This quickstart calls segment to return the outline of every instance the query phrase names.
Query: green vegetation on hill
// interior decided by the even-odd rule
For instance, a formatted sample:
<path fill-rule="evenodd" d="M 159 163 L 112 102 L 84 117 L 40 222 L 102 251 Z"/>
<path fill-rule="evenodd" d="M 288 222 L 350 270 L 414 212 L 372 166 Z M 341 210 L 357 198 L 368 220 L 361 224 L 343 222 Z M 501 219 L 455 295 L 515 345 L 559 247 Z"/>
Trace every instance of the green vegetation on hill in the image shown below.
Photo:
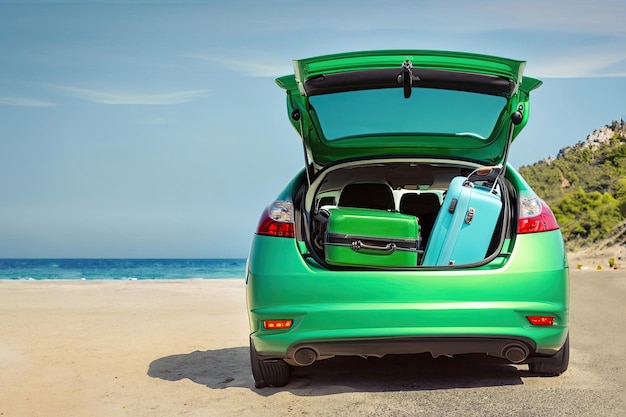
<path fill-rule="evenodd" d="M 520 167 L 519 171 L 541 198 L 545 200 L 552 209 L 562 230 L 568 248 L 573 249 L 590 245 L 613 236 L 626 219 L 626 130 L 623 122 L 615 122 L 603 129 L 613 135 L 603 140 L 592 139 L 561 150 L 557 158 L 538 162 L 529 166 Z"/>

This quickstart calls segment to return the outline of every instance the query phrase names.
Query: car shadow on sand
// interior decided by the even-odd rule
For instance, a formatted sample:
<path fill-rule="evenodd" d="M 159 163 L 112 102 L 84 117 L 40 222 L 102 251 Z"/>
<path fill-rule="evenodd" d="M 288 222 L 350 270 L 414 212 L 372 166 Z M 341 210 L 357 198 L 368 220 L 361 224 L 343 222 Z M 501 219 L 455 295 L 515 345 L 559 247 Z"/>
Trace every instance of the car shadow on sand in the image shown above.
<path fill-rule="evenodd" d="M 248 388 L 264 396 L 271 395 L 277 392 L 287 391 L 300 396 L 311 396 L 328 395 L 347 392 L 374 392 L 438 390 L 500 386 L 523 385 L 522 378 L 530 375 L 524 366 L 518 367 L 497 361 L 484 355 L 474 355 L 432 358 L 429 354 L 417 355 L 392 355 L 381 358 L 340 357 L 317 362 L 310 366 L 293 368 L 291 381 L 286 387 L 256 389 L 250 371 L 248 347 L 235 347 L 215 350 L 199 351 L 162 357 L 150 363 L 147 374 L 151 377 L 171 381 L 186 379 L 213 389 L 223 389 L 233 387 Z"/>

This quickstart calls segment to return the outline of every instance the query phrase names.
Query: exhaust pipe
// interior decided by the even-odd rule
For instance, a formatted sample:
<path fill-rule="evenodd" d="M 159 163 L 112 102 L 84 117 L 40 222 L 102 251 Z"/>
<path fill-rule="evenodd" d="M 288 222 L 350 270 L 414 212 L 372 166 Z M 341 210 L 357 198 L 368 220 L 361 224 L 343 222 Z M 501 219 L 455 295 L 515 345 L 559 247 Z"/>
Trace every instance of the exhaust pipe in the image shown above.
<path fill-rule="evenodd" d="M 523 362 L 527 358 L 529 354 L 529 350 L 525 345 L 521 344 L 513 343 L 515 344 L 510 344 L 506 346 L 502 349 L 502 356 L 512 363 L 517 364 Z"/>
<path fill-rule="evenodd" d="M 303 347 L 297 350 L 294 354 L 294 360 L 298 366 L 307 366 L 313 364 L 317 360 L 318 356 L 317 352 L 311 348 Z"/>

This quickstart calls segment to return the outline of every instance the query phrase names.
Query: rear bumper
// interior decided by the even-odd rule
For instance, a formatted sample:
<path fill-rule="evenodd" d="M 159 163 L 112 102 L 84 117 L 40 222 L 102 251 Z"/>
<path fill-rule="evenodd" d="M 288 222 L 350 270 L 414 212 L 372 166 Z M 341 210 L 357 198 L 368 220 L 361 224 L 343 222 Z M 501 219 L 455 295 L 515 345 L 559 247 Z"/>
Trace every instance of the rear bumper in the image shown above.
<path fill-rule="evenodd" d="M 401 338 L 364 339 L 328 342 L 328 341 L 298 343 L 290 346 L 287 352 L 287 360 L 294 365 L 305 366 L 312 363 L 311 351 L 313 352 L 315 360 L 338 356 L 369 356 L 380 357 L 390 354 L 414 354 L 429 353 L 434 357 L 445 355 L 454 355 L 480 353 L 495 357 L 501 358 L 514 363 L 523 363 L 536 348 L 535 342 L 527 338 L 461 337 L 407 337 Z"/>
<path fill-rule="evenodd" d="M 334 309 L 328 310 L 328 306 L 309 306 L 291 310 L 287 308 L 251 312 L 252 320 L 259 324 L 251 336 L 260 355 L 269 358 L 287 359 L 297 365 L 302 365 L 296 358 L 298 351 L 305 348 L 313 351 L 317 359 L 335 356 L 382 356 L 390 354 L 410 354 L 429 353 L 434 356 L 479 353 L 519 362 L 507 356 L 507 348 L 513 345 L 525 351 L 524 357 L 539 355 L 551 356 L 559 350 L 565 341 L 569 329 L 563 318 L 567 315 L 564 309 L 557 310 L 557 306 L 536 304 L 516 307 L 490 306 L 486 303 L 473 309 L 466 303 L 456 303 L 445 306 L 421 305 L 419 309 L 412 305 L 397 305 L 390 309 L 383 306 L 362 306 L 356 310 L 348 311 L 349 306 L 343 305 L 341 310 Z M 261 324 L 264 319 L 293 319 L 293 327 L 288 330 L 266 330 Z M 550 315 L 555 317 L 555 326 L 532 326 L 526 317 L 530 315 Z"/>
<path fill-rule="evenodd" d="M 429 353 L 434 356 L 479 353 L 506 359 L 516 364 L 532 356 L 552 356 L 561 348 L 567 336 L 567 310 L 564 305 L 541 303 L 522 303 L 454 302 L 448 303 L 383 304 L 370 303 L 355 305 L 339 304 L 286 306 L 250 311 L 250 317 L 254 327 L 251 336 L 260 355 L 264 357 L 285 359 L 293 365 L 307 365 L 306 360 L 297 359 L 297 352 L 303 349 L 311 350 L 316 360 L 336 356 L 382 356 L 390 354 L 408 354 Z M 268 330 L 263 327 L 262 322 L 271 319 L 293 319 L 293 328 L 286 330 Z M 526 317 L 548 315 L 555 317 L 554 326 L 533 326 Z M 523 359 L 516 360 L 507 355 L 507 349 L 512 346 L 524 352 Z"/>
<path fill-rule="evenodd" d="M 289 363 L 298 364 L 295 353 L 305 348 L 318 358 L 334 356 L 378 356 L 393 354 L 431 352 L 434 356 L 479 353 L 505 358 L 504 349 L 511 344 L 528 349 L 528 355 L 551 356 L 563 346 L 568 332 L 568 271 L 560 233 L 548 232 L 519 237 L 514 253 L 496 267 L 488 265 L 479 269 L 391 271 L 330 271 L 312 264 L 299 254 L 294 240 L 257 236 L 253 245 L 247 275 L 247 296 L 251 335 L 260 357 L 286 359 Z M 294 325 L 288 330 L 268 330 L 263 328 L 262 321 L 272 319 L 292 319 Z M 526 316 L 554 316 L 554 326 L 532 326 Z"/>

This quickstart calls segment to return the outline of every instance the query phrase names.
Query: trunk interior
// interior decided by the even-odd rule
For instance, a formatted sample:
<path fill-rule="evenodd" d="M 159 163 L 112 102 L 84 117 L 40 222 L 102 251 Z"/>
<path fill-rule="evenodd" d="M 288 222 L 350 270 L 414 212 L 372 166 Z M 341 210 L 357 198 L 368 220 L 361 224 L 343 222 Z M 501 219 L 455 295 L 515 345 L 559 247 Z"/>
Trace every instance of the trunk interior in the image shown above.
<path fill-rule="evenodd" d="M 303 198 L 301 230 L 311 256 L 327 268 L 382 268 L 395 269 L 432 267 L 475 266 L 483 264 L 498 254 L 507 238 L 511 238 L 514 210 L 512 188 L 500 173 L 500 167 L 483 167 L 473 164 L 435 160 L 389 160 L 352 161 L 325 168 L 316 175 Z"/>

